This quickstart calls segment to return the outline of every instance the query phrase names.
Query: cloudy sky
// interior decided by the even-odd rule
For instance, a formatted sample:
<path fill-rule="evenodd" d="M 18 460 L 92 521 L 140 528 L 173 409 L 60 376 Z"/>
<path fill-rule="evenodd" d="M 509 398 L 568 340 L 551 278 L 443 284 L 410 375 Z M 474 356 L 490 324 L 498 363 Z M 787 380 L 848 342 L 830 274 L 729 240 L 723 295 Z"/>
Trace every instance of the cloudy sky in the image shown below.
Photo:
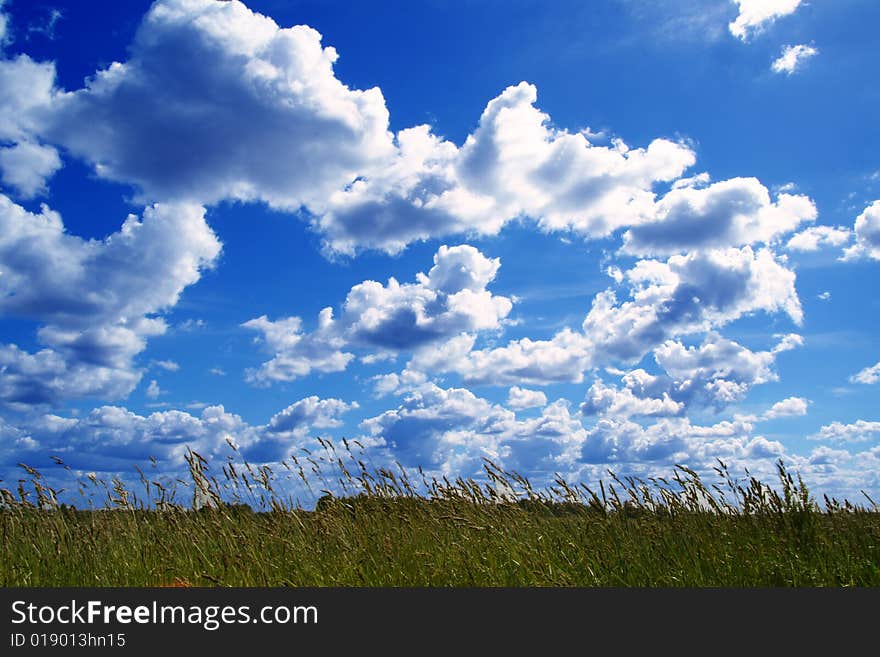
<path fill-rule="evenodd" d="M 880 249 L 879 6 L 874 0 L 682 0 L 348 2 L 340 0 L 132 0 L 120 3 L 5 0 L 0 7 L 0 476 L 9 487 L 21 461 L 60 477 L 49 457 L 59 456 L 77 472 L 124 473 L 153 457 L 173 471 L 188 445 L 209 457 L 226 455 L 230 438 L 251 461 L 273 464 L 322 437 L 359 439 L 375 463 L 396 461 L 439 474 L 472 475 L 485 456 L 542 482 L 556 474 L 591 483 L 609 468 L 621 474 L 664 475 L 678 462 L 708 472 L 717 460 L 764 475 L 782 458 L 820 492 L 851 497 L 880 492 L 880 347 L 878 343 Z"/>

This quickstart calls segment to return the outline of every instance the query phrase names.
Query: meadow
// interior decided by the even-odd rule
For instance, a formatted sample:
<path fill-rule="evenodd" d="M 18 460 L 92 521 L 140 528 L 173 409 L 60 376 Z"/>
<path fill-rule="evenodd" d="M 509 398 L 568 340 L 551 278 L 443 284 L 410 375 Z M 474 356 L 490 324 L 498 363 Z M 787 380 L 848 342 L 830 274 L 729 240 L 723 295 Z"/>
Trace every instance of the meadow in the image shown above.
<path fill-rule="evenodd" d="M 138 487 L 91 476 L 81 483 L 82 506 L 63 504 L 38 470 L 23 464 L 27 475 L 14 490 L 0 489 L 1 586 L 108 586 L 404 586 L 751 587 L 880 586 L 880 509 L 867 495 L 862 505 L 825 497 L 818 502 L 797 475 L 778 463 L 778 481 L 771 486 L 752 477 L 736 478 L 719 462 L 716 483 L 707 483 L 686 466 L 677 466 L 667 479 L 609 478 L 593 487 L 559 480 L 537 491 L 526 478 L 486 461 L 482 479 L 438 479 L 397 469 L 369 468 L 346 448 L 342 456 L 325 442 L 327 456 L 294 458 L 282 466 L 316 496 L 310 509 L 278 492 L 276 472 L 229 459 L 214 475 L 205 458 L 188 452 L 189 481 L 178 480 L 176 489 L 141 472 Z"/>

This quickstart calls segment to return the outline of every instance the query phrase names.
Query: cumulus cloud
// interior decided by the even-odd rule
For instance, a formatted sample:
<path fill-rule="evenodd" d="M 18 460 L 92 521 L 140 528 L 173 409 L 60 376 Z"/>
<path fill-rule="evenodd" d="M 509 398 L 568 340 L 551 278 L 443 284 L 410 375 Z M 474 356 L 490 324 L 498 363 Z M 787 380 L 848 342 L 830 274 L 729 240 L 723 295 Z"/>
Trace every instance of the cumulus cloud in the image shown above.
<path fill-rule="evenodd" d="M 250 381 L 259 382 L 290 380 L 303 376 L 314 370 L 328 372 L 344 370 L 354 356 L 342 349 L 361 347 L 390 351 L 413 350 L 463 332 L 497 329 L 513 307 L 510 299 L 492 294 L 486 287 L 494 278 L 500 266 L 500 258 L 488 258 L 471 245 L 450 246 L 442 245 L 436 253 L 433 266 L 427 274 L 418 273 L 415 283 L 403 284 L 392 278 L 385 285 L 375 281 L 365 281 L 351 288 L 342 306 L 340 317 L 336 320 L 330 307 L 321 311 L 317 330 L 303 334 L 301 318 L 293 317 L 272 322 L 264 316 L 247 322 L 242 326 L 259 331 L 275 354 L 274 358 L 249 374 Z"/>
<path fill-rule="evenodd" d="M 731 34 L 743 41 L 747 41 L 752 37 L 760 32 L 779 18 L 794 13 L 801 4 L 802 0 L 732 0 L 738 5 L 739 13 L 735 20 L 728 25 Z"/>
<path fill-rule="evenodd" d="M 0 170 L 3 184 L 12 188 L 23 198 L 29 199 L 46 193 L 46 182 L 62 165 L 60 157 L 55 149 L 51 147 L 26 141 L 0 149 Z"/>
<path fill-rule="evenodd" d="M 401 373 L 392 373 L 380 375 L 373 377 L 375 393 L 378 397 L 382 397 L 391 394 L 399 395 L 411 392 L 423 386 L 427 381 L 426 375 L 422 372 L 408 369 L 404 369 Z"/>
<path fill-rule="evenodd" d="M 588 238 L 607 237 L 622 228 L 632 228 L 627 246 L 632 252 L 668 254 L 690 246 L 690 240 L 702 237 L 701 246 L 736 246 L 770 240 L 816 214 L 808 198 L 783 194 L 774 202 L 756 179 L 736 179 L 697 189 L 708 182 L 707 173 L 679 180 L 696 158 L 687 144 L 660 138 L 636 149 L 617 139 L 601 146 L 592 132 L 560 130 L 537 106 L 537 88 L 525 82 L 507 88 L 487 104 L 474 131 L 459 146 L 435 134 L 425 124 L 391 133 L 385 101 L 378 87 L 364 91 L 349 88 L 334 75 L 335 49 L 323 46 L 321 34 L 306 26 L 283 28 L 237 1 L 221 3 L 210 0 L 158 0 L 147 13 L 129 50 L 129 59 L 97 72 L 82 89 L 68 92 L 55 88 L 54 66 L 22 58 L 8 63 L 8 80 L 0 70 L 0 87 L 17 99 L 0 106 L 17 141 L 29 140 L 15 155 L 30 164 L 6 167 L 4 176 L 25 195 L 38 193 L 58 164 L 48 141 L 93 164 L 99 176 L 135 185 L 142 199 L 209 204 L 226 199 L 258 200 L 289 211 L 303 208 L 329 251 L 352 254 L 363 247 L 397 252 L 413 241 L 459 234 L 495 234 L 510 221 L 528 217 L 543 230 L 573 232 Z M 656 184 L 671 183 L 675 188 L 657 203 Z"/>
<path fill-rule="evenodd" d="M 444 474 L 470 474 L 481 469 L 481 458 L 488 458 L 507 467 L 539 471 L 546 468 L 551 472 L 576 456 L 576 449 L 585 434 L 583 426 L 570 414 L 567 404 L 561 400 L 546 406 L 538 417 L 518 421 L 512 411 L 476 396 L 471 391 L 460 388 L 444 389 L 429 383 L 406 397 L 398 407 L 363 421 L 361 426 L 373 441 L 383 441 L 405 465 L 421 465 Z"/>
<path fill-rule="evenodd" d="M 785 417 L 800 416 L 806 415 L 810 401 L 804 398 L 796 397 L 790 397 L 776 403 L 762 415 L 762 419 L 769 420 Z"/>
<path fill-rule="evenodd" d="M 852 423 L 846 424 L 836 421 L 824 426 L 815 434 L 809 437 L 813 440 L 825 440 L 839 442 L 864 442 L 874 439 L 880 432 L 880 422 L 874 421 L 866 421 L 861 419 Z"/>
<path fill-rule="evenodd" d="M 257 385 L 267 385 L 277 381 L 289 381 L 306 376 L 313 371 L 322 372 L 340 372 L 346 369 L 354 354 L 342 350 L 345 345 L 344 339 L 332 332 L 333 318 L 329 308 L 319 316 L 318 328 L 313 333 L 304 333 L 302 329 L 302 320 L 298 317 L 291 317 L 272 321 L 263 316 L 245 322 L 241 326 L 258 332 L 263 343 L 274 354 L 272 359 L 264 363 L 257 369 L 246 370 L 246 380 Z"/>
<path fill-rule="evenodd" d="M 601 381 L 595 381 L 587 392 L 586 401 L 581 404 L 580 411 L 585 415 L 597 415 L 610 416 L 618 418 L 627 418 L 635 416 L 672 416 L 680 414 L 684 408 L 684 404 L 671 399 L 668 392 L 663 392 L 661 398 L 642 396 L 637 396 L 630 387 L 619 388 L 607 385 Z"/>
<path fill-rule="evenodd" d="M 426 125 L 399 132 L 396 139 L 398 151 L 390 165 L 369 174 L 334 195 L 317 223 L 334 250 L 352 252 L 358 245 L 397 251 L 411 241 L 461 232 L 495 234 L 509 221 L 522 216 L 532 217 L 545 230 L 573 231 L 589 237 L 607 236 L 619 227 L 638 223 L 651 216 L 654 198 L 653 183 L 676 180 L 696 159 L 687 145 L 657 138 L 646 147 L 633 149 L 616 139 L 612 146 L 593 145 L 587 132 L 573 133 L 551 127 L 550 117 L 536 108 L 537 89 L 526 82 L 508 88 L 488 103 L 475 130 L 460 148 L 432 134 Z"/>
<path fill-rule="evenodd" d="M 0 463 L 16 462 L 48 454 L 58 455 L 69 465 L 75 468 L 99 471 L 118 471 L 145 462 L 151 457 L 167 462 L 173 468 L 179 467 L 188 448 L 196 451 L 209 459 L 222 459 L 229 454 L 228 444 L 232 444 L 254 463 L 283 459 L 307 436 L 341 425 L 340 416 L 358 407 L 356 403 L 347 403 L 338 399 L 308 397 L 292 404 L 272 417 L 266 425 L 252 425 L 220 405 L 194 404 L 202 409 L 198 415 L 178 410 L 168 410 L 141 415 L 119 406 L 101 406 L 80 417 L 64 417 L 52 414 L 37 415 L 24 418 L 19 425 L 4 426 L 0 419 L 0 432 L 15 437 L 13 445 L 0 444 Z"/>
<path fill-rule="evenodd" d="M 599 354 L 622 360 L 638 360 L 649 350 L 671 337 L 701 332 L 722 326 L 744 315 L 760 311 L 769 313 L 786 312 L 796 324 L 802 321 L 802 311 L 795 287 L 795 274 L 781 265 L 770 250 L 754 251 L 750 246 L 739 249 L 726 249 L 672 256 L 665 262 L 653 260 L 641 260 L 626 274 L 631 286 L 631 300 L 619 302 L 615 293 L 609 290 L 597 294 L 583 324 L 583 329 Z"/>
<path fill-rule="evenodd" d="M 587 463 L 659 463 L 684 462 L 704 464 L 716 458 L 728 460 L 732 458 L 776 458 L 785 451 L 781 443 L 750 437 L 753 427 L 750 423 L 741 421 L 725 421 L 709 426 L 694 425 L 688 418 L 665 418 L 647 426 L 625 419 L 608 418 L 599 420 L 588 433 L 581 449 L 580 459 Z"/>
<path fill-rule="evenodd" d="M 870 385 L 880 381 L 880 361 L 876 364 L 864 369 L 850 377 L 850 381 L 853 383 L 858 383 Z"/>
<path fill-rule="evenodd" d="M 129 49 L 129 58 L 97 72 L 82 89 L 66 92 L 54 88 L 54 66 L 26 61 L 16 68 L 16 81 L 28 80 L 26 68 L 40 67 L 40 77 L 20 115 L 31 124 L 27 133 L 63 146 L 71 153 L 93 164 L 99 176 L 136 185 L 143 200 L 182 201 L 210 204 L 224 199 L 259 200 L 286 210 L 307 207 L 330 250 L 350 253 L 361 247 L 397 251 L 414 240 L 468 233 L 494 234 L 508 222 L 527 215 L 547 230 L 572 230 L 587 236 L 601 236 L 651 217 L 655 183 L 673 181 L 696 161 L 688 145 L 657 138 L 643 148 L 633 148 L 616 139 L 611 146 L 595 145 L 588 131 L 571 132 L 553 127 L 549 116 L 536 108 L 537 90 L 525 82 L 509 87 L 488 103 L 475 131 L 459 146 L 438 136 L 423 124 L 391 134 L 388 111 L 380 89 L 351 90 L 334 75 L 335 49 L 323 46 L 321 34 L 305 25 L 286 28 L 236 2 L 219 3 L 212 0 L 158 0 L 147 13 Z"/>
<path fill-rule="evenodd" d="M 0 194 L 0 315 L 37 321 L 40 325 L 36 338 L 46 347 L 32 354 L 14 345 L 1 346 L 4 367 L 0 370 L 0 401 L 19 404 L 53 404 L 64 398 L 84 396 L 122 397 L 133 389 L 142 376 L 132 360 L 145 349 L 147 338 L 164 333 L 167 327 L 159 314 L 175 305 L 184 289 L 199 280 L 202 270 L 212 265 L 222 246 L 205 221 L 203 207 L 188 205 L 158 205 L 146 208 L 141 219 L 130 214 L 119 231 L 102 240 L 84 240 L 66 232 L 60 216 L 46 207 L 34 215 Z"/>
<path fill-rule="evenodd" d="M 857 217 L 854 226 L 856 244 L 845 250 L 844 259 L 856 259 L 862 257 L 868 257 L 880 261 L 880 200 L 876 200 Z"/>
<path fill-rule="evenodd" d="M 795 71 L 801 69 L 806 61 L 816 56 L 819 52 L 815 47 L 802 44 L 785 46 L 780 56 L 771 63 L 771 70 L 776 73 L 784 73 L 791 76 Z"/>
<path fill-rule="evenodd" d="M 43 126 L 42 118 L 57 97 L 55 87 L 55 69 L 53 64 L 36 62 L 26 55 L 20 55 L 13 59 L 0 58 L 0 141 L 5 143 L 0 150 L 0 179 L 5 187 L 10 189 L 26 200 L 46 192 L 46 182 L 62 165 L 57 149 L 44 143 L 40 136 Z M 0 12 L 0 30 L 5 26 L 5 15 Z M 0 33 L 0 46 L 4 37 Z"/>
<path fill-rule="evenodd" d="M 136 185 L 147 200 L 211 203 L 224 199 L 260 199 L 276 207 L 295 208 L 317 202 L 352 181 L 362 170 L 393 152 L 392 136 L 388 131 L 388 113 L 380 89 L 361 90 L 350 89 L 336 78 L 332 67 L 339 56 L 332 47 L 323 47 L 321 34 L 305 25 L 282 29 L 271 19 L 252 11 L 239 2 L 217 2 L 213 0 L 159 0 L 149 9 L 129 49 L 129 58 L 97 72 L 81 90 L 58 94 L 41 128 L 49 139 L 94 165 L 99 176 Z"/>
<path fill-rule="evenodd" d="M 313 428 L 331 428 L 341 426 L 342 422 L 339 416 L 359 407 L 356 401 L 350 404 L 336 398 L 322 399 L 316 396 L 309 396 L 290 405 L 272 417 L 266 427 L 267 431 L 274 434 L 285 434 L 304 435 Z"/>
<path fill-rule="evenodd" d="M 496 459 L 500 457 L 500 444 L 504 435 L 516 421 L 513 413 L 476 396 L 468 390 L 459 388 L 443 389 L 434 384 L 409 394 L 399 407 L 363 421 L 361 425 L 373 438 L 384 440 L 405 465 L 443 466 L 463 465 L 477 461 L 480 456 Z"/>
<path fill-rule="evenodd" d="M 771 243 L 803 222 L 816 220 L 816 207 L 810 199 L 802 195 L 780 194 L 775 202 L 771 200 L 769 192 L 756 178 L 734 178 L 699 189 L 689 186 L 673 189 L 658 202 L 653 220 L 631 228 L 624 235 L 623 252 L 639 255 L 667 255 L 702 248 L 716 248 L 735 247 L 758 243 Z"/>
<path fill-rule="evenodd" d="M 787 337 L 772 350 L 756 352 L 714 333 L 710 333 L 699 347 L 686 347 L 679 341 L 668 341 L 653 351 L 655 359 L 672 380 L 670 388 L 673 398 L 688 403 L 709 403 L 719 408 L 742 399 L 753 386 L 777 380 L 778 376 L 773 369 L 776 355 L 786 348 Z"/>
<path fill-rule="evenodd" d="M 813 226 L 800 231 L 789 239 L 786 245 L 787 249 L 792 251 L 811 252 L 817 251 L 822 247 L 838 247 L 848 242 L 852 237 L 852 231 L 844 227 L 820 226 Z"/>
<path fill-rule="evenodd" d="M 547 340 L 517 339 L 502 347 L 474 349 L 475 337 L 467 334 L 457 336 L 429 354 L 417 354 L 410 364 L 410 368 L 458 373 L 466 382 L 498 385 L 545 384 L 559 382 L 581 382 L 585 370 L 617 361 L 637 362 L 653 349 L 671 338 L 713 330 L 739 318 L 760 311 L 769 313 L 784 312 L 796 323 L 801 323 L 803 314 L 795 287 L 795 274 L 781 264 L 769 249 L 755 251 L 749 246 L 738 249 L 719 249 L 672 256 L 666 261 L 642 260 L 626 273 L 631 299 L 621 302 L 614 291 L 610 289 L 597 294 L 579 332 L 566 327 Z"/>
<path fill-rule="evenodd" d="M 157 381 L 155 379 L 150 381 L 150 383 L 145 393 L 147 397 L 154 400 L 156 399 L 165 392 L 160 387 Z"/>
<path fill-rule="evenodd" d="M 514 410 L 523 410 L 536 407 L 542 407 L 547 405 L 547 397 L 543 392 L 539 391 L 522 388 L 517 386 L 512 386 L 508 392 L 507 406 Z"/>

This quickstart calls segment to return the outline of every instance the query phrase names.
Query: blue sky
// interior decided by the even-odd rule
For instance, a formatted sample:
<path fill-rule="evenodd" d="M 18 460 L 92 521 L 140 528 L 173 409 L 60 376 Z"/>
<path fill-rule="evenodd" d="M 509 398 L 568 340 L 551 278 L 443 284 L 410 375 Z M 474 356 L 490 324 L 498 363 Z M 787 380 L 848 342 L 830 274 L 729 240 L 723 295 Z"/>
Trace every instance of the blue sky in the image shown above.
<path fill-rule="evenodd" d="M 472 475 L 485 456 L 542 482 L 555 474 L 592 482 L 609 468 L 624 474 L 664 475 L 678 462 L 708 472 L 717 459 L 765 475 L 781 457 L 819 491 L 853 498 L 880 490 L 878 307 L 873 284 L 880 258 L 880 179 L 876 26 L 880 8 L 869 0 L 696 0 L 565 2 L 314 2 L 183 0 L 85 2 L 0 2 L 0 479 L 15 482 L 19 461 L 51 469 L 50 455 L 64 459 L 76 472 L 127 473 L 153 456 L 172 472 L 189 446 L 209 456 L 224 457 L 231 438 L 252 461 L 273 464 L 322 437 L 360 439 L 376 462 L 400 462 L 439 474 Z"/>

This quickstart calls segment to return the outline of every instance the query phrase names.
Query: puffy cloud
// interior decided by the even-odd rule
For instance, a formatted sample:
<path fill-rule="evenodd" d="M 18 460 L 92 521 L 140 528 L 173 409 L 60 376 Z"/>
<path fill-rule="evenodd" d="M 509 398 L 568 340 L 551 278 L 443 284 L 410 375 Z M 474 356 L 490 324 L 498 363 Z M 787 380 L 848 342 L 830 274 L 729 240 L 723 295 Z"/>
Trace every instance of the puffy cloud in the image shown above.
<path fill-rule="evenodd" d="M 787 250 L 809 252 L 817 251 L 821 246 L 838 247 L 848 242 L 852 236 L 852 232 L 845 227 L 819 226 L 813 226 L 799 232 L 790 238 L 786 245 Z"/>
<path fill-rule="evenodd" d="M 655 140 L 646 148 L 632 149 L 617 139 L 612 146 L 595 146 L 584 132 L 572 133 L 550 127 L 550 117 L 536 108 L 537 89 L 525 82 L 509 87 L 487 104 L 476 129 L 460 148 L 431 134 L 426 125 L 399 132 L 396 139 L 398 151 L 390 165 L 370 173 L 333 196 L 317 223 L 333 249 L 351 253 L 358 245 L 396 251 L 414 240 L 463 232 L 494 234 L 508 221 L 524 216 L 533 217 L 543 229 L 571 231 L 590 237 L 607 236 L 619 227 L 639 223 L 652 215 L 655 182 L 672 181 L 696 161 L 693 152 L 685 145 L 662 139 Z"/>
<path fill-rule="evenodd" d="M 361 425 L 374 439 L 382 438 L 405 465 L 436 466 L 446 464 L 450 472 L 462 472 L 453 470 L 451 466 L 469 464 L 472 468 L 481 456 L 496 459 L 500 457 L 500 442 L 515 420 L 513 413 L 476 396 L 468 390 L 459 388 L 443 389 L 433 385 L 429 385 L 408 395 L 399 407 L 363 421 Z"/>
<path fill-rule="evenodd" d="M 155 379 L 150 381 L 150 383 L 145 393 L 147 397 L 154 400 L 156 399 L 165 392 L 160 387 L 157 381 Z"/>
<path fill-rule="evenodd" d="M 182 461 L 188 447 L 209 458 L 218 454 L 225 448 L 227 439 L 247 447 L 258 444 L 261 440 L 258 431 L 243 421 L 239 416 L 226 412 L 222 406 L 207 406 L 199 416 L 176 410 L 156 412 L 143 416 L 118 406 L 103 406 L 94 409 L 81 418 L 66 418 L 54 415 L 43 415 L 29 421 L 21 428 L 33 441 L 29 451 L 37 455 L 47 453 L 58 455 L 72 468 L 94 471 L 108 471 L 129 470 L 132 464 L 143 464 L 149 457 L 172 462 L 176 468 Z M 28 457 L 26 453 L 21 453 L 19 459 Z"/>
<path fill-rule="evenodd" d="M 820 52 L 814 47 L 803 44 L 785 46 L 780 56 L 771 63 L 771 70 L 776 73 L 783 73 L 790 75 L 801 68 L 807 60 L 817 55 Z"/>
<path fill-rule="evenodd" d="M 7 142 L 33 141 L 43 129 L 44 115 L 53 105 L 57 97 L 55 86 L 56 74 L 54 64 L 36 62 L 26 55 L 20 55 L 13 59 L 0 59 L 0 109 L 0 140 Z"/>
<path fill-rule="evenodd" d="M 547 230 L 573 230 L 587 236 L 607 236 L 619 227 L 640 222 L 652 212 L 654 183 L 673 181 L 695 162 L 690 147 L 658 138 L 643 148 L 631 148 L 618 139 L 610 146 L 594 145 L 591 133 L 554 129 L 548 116 L 536 107 L 537 90 L 526 82 L 508 88 L 488 103 L 476 129 L 460 147 L 433 134 L 428 126 L 416 126 L 391 134 L 384 99 L 378 87 L 364 91 L 347 88 L 333 73 L 336 51 L 321 44 L 321 34 L 305 25 L 286 28 L 236 2 L 219 3 L 212 0 L 158 0 L 147 13 L 129 50 L 129 58 L 97 72 L 82 89 L 61 93 L 54 88 L 54 68 L 47 64 L 38 105 L 23 114 L 35 125 L 31 131 L 93 164 L 99 176 L 136 185 L 143 199 L 210 204 L 224 199 L 261 200 L 283 209 L 307 208 L 330 250 L 349 253 L 363 247 L 397 251 L 414 240 L 468 233 L 495 234 L 506 222 L 529 215 Z"/>
<path fill-rule="evenodd" d="M 535 407 L 542 407 L 547 405 L 547 397 L 543 392 L 539 391 L 522 388 L 517 386 L 512 386 L 508 392 L 507 406 L 514 410 L 523 410 Z"/>
<path fill-rule="evenodd" d="M 60 456 L 66 464 L 78 469 L 101 471 L 129 470 L 132 464 L 143 464 L 150 456 L 167 462 L 164 467 L 179 468 L 188 447 L 210 459 L 222 459 L 229 454 L 228 444 L 233 444 L 248 458 L 259 462 L 278 460 L 289 454 L 297 443 L 316 431 L 340 426 L 339 416 L 356 408 L 358 404 L 310 396 L 292 404 L 272 417 L 267 425 L 252 425 L 220 405 L 204 406 L 198 416 L 178 409 L 140 415 L 120 406 L 100 406 L 82 417 L 63 417 L 51 414 L 37 415 L 24 418 L 18 426 L 0 424 L 3 435 L 12 437 L 12 446 L 8 440 L 0 444 L 0 465 L 38 458 L 51 454 Z"/>
<path fill-rule="evenodd" d="M 589 431 L 582 446 L 580 458 L 587 463 L 622 463 L 629 464 L 651 462 L 671 463 L 688 462 L 700 467 L 716 458 L 726 458 L 751 456 L 770 457 L 766 452 L 768 447 L 777 455 L 782 452 L 782 445 L 761 439 L 758 443 L 750 435 L 753 428 L 750 423 L 741 421 L 725 421 L 709 426 L 694 425 L 688 418 L 667 418 L 647 426 L 625 419 L 603 418 Z"/>
<path fill-rule="evenodd" d="M 694 401 L 714 404 L 719 407 L 741 400 L 752 386 L 778 380 L 772 368 L 779 346 L 770 351 L 754 352 L 733 341 L 724 338 L 711 332 L 699 347 L 686 347 L 678 341 L 668 341 L 654 350 L 655 360 L 672 379 L 671 392 L 673 398 L 690 403 Z"/>
<path fill-rule="evenodd" d="M 600 381 L 595 381 L 587 392 L 585 403 L 581 403 L 580 410 L 584 415 L 599 415 L 620 418 L 627 418 L 635 416 L 672 416 L 680 414 L 684 409 L 684 404 L 677 402 L 670 398 L 668 392 L 663 392 L 660 398 L 653 397 L 637 396 L 630 387 L 619 388 L 607 385 Z"/>
<path fill-rule="evenodd" d="M 876 364 L 864 369 L 849 378 L 851 382 L 871 385 L 880 381 L 880 361 Z"/>
<path fill-rule="evenodd" d="M 354 355 L 341 349 L 360 347 L 385 350 L 413 350 L 463 332 L 497 329 L 513 307 L 509 298 L 493 295 L 486 287 L 494 278 L 500 266 L 500 260 L 488 258 L 475 248 L 467 245 L 449 247 L 442 245 L 434 256 L 434 264 L 427 274 L 418 273 L 416 283 L 400 284 L 392 277 L 385 286 L 377 281 L 366 281 L 352 287 L 343 303 L 340 318 L 334 320 L 331 307 L 321 311 L 317 330 L 307 334 L 302 333 L 301 319 L 294 317 L 273 322 L 264 317 L 248 321 L 243 326 L 260 331 L 276 356 L 248 376 L 254 382 L 289 380 L 308 374 L 312 369 L 326 372 L 344 370 Z"/>
<path fill-rule="evenodd" d="M 157 360 L 152 362 L 152 366 L 153 365 L 160 368 L 166 371 L 173 372 L 179 371 L 180 365 L 176 361 L 170 360 Z"/>
<path fill-rule="evenodd" d="M 561 400 L 546 406 L 538 417 L 518 421 L 513 412 L 477 396 L 468 390 L 459 388 L 444 389 L 432 384 L 427 384 L 406 397 L 398 407 L 366 420 L 361 425 L 373 441 L 384 441 L 394 458 L 410 466 L 420 465 L 443 474 L 471 474 L 481 469 L 481 458 L 488 458 L 500 465 L 534 473 L 545 471 L 551 473 L 576 458 L 578 446 L 585 436 L 585 430 L 578 420 L 570 415 L 567 404 Z"/>
<path fill-rule="evenodd" d="M 803 0 L 732 0 L 738 5 L 739 13 L 736 19 L 729 24 L 730 33 L 744 42 L 764 29 L 768 25 L 781 17 L 794 13 L 800 5 Z"/>
<path fill-rule="evenodd" d="M 880 260 L 880 200 L 876 200 L 857 217 L 854 227 L 856 242 L 853 246 L 845 250 L 844 259 L 854 259 L 864 256 Z"/>
<path fill-rule="evenodd" d="M 42 128 L 42 116 L 56 99 L 54 64 L 35 62 L 24 54 L 12 59 L 0 59 L 0 142 L 5 142 L 4 148 L 0 148 L 0 171 L 4 185 L 13 189 L 23 198 L 30 198 L 46 192 L 46 182 L 61 166 L 61 160 L 55 148 L 40 142 L 39 133 Z M 0 11 L 0 29 L 5 28 L 6 16 Z M 0 47 L 4 36 L 0 34 Z"/>
<path fill-rule="evenodd" d="M 359 407 L 356 402 L 349 404 L 336 398 L 322 399 L 316 396 L 310 396 L 292 404 L 273 416 L 266 427 L 267 431 L 274 434 L 282 434 L 304 435 L 313 428 L 331 428 L 341 426 L 342 422 L 339 416 Z"/>
<path fill-rule="evenodd" d="M 375 392 L 378 397 L 394 394 L 398 395 L 414 391 L 426 383 L 427 377 L 423 372 L 405 369 L 400 373 L 390 373 L 373 377 L 375 384 Z"/>
<path fill-rule="evenodd" d="M 46 182 L 62 165 L 60 157 L 54 148 L 26 141 L 17 143 L 12 146 L 0 149 L 0 169 L 3 183 L 15 189 L 22 198 L 30 198 L 46 192 Z"/>
<path fill-rule="evenodd" d="M 625 275 L 631 287 L 631 299 L 620 303 L 613 289 L 597 294 L 579 332 L 564 328 L 548 340 L 517 339 L 501 347 L 474 350 L 475 338 L 466 334 L 458 336 L 431 353 L 417 355 L 408 365 L 412 369 L 459 373 L 466 382 L 499 385 L 542 385 L 558 382 L 581 382 L 585 370 L 617 361 L 637 362 L 653 349 L 671 338 L 715 329 L 743 316 L 759 311 L 771 313 L 784 311 L 798 324 L 802 319 L 802 311 L 795 287 L 795 274 L 780 264 L 771 251 L 765 249 L 755 252 L 750 248 L 701 251 L 670 257 L 667 261 L 641 260 Z"/>
<path fill-rule="evenodd" d="M 93 164 L 100 176 L 137 185 L 145 199 L 211 203 L 224 199 L 261 199 L 276 207 L 295 208 L 317 202 L 348 183 L 372 163 L 389 155 L 393 148 L 384 100 L 379 89 L 351 90 L 336 78 L 332 67 L 338 56 L 334 48 L 322 46 L 320 33 L 305 25 L 282 29 L 271 19 L 252 11 L 239 2 L 217 2 L 213 0 L 161 0 L 153 4 L 140 25 L 125 62 L 115 62 L 89 79 L 83 89 L 57 96 L 42 130 L 53 141 Z"/>
<path fill-rule="evenodd" d="M 771 200 L 769 192 L 756 178 L 734 178 L 699 189 L 689 186 L 673 189 L 658 202 L 653 220 L 631 228 L 624 234 L 624 252 L 641 255 L 666 255 L 701 248 L 725 248 L 757 243 L 771 243 L 780 236 L 793 230 L 803 221 L 813 221 L 817 214 L 815 206 L 809 198 L 800 195 L 780 194 L 775 202 Z"/>
<path fill-rule="evenodd" d="M 325 309 L 319 317 L 319 325 L 316 331 L 309 333 L 302 332 L 302 320 L 298 317 L 292 317 L 271 321 L 265 315 L 248 321 L 241 326 L 261 333 L 261 339 L 274 355 L 272 359 L 262 364 L 260 368 L 247 370 L 246 377 L 248 381 L 257 385 L 267 385 L 276 381 L 289 381 L 306 376 L 313 371 L 324 372 L 335 372 L 344 371 L 355 354 L 342 351 L 346 341 L 332 331 L 332 311 Z"/>
<path fill-rule="evenodd" d="M 806 399 L 798 397 L 790 397 L 776 403 L 762 415 L 762 419 L 769 420 L 775 419 L 783 417 L 800 416 L 806 415 L 810 401 Z"/>
<path fill-rule="evenodd" d="M 719 327 L 747 314 L 762 311 L 770 313 L 784 311 L 798 324 L 802 319 L 802 311 L 795 287 L 795 274 L 781 265 L 769 250 L 753 251 L 751 247 L 674 255 L 667 261 L 640 261 L 626 274 L 632 286 L 632 299 L 620 303 L 611 289 L 597 295 L 583 323 L 584 332 L 602 357 L 624 360 L 638 360 L 649 350 L 671 337 L 695 333 Z"/>
<path fill-rule="evenodd" d="M 565 328 L 548 340 L 534 340 L 527 338 L 510 341 L 506 346 L 472 351 L 474 336 L 463 335 L 449 341 L 434 353 L 417 355 L 409 365 L 441 372 L 457 372 L 467 383 L 480 384 L 505 385 L 525 384 L 542 385 L 561 382 L 582 382 L 584 370 L 592 366 L 592 345 L 584 335 Z"/>
<path fill-rule="evenodd" d="M 39 214 L 33 214 L 0 194 L 0 315 L 33 320 L 41 324 L 36 337 L 46 348 L 32 354 L 11 345 L 2 345 L 4 366 L 0 371 L 0 400 L 21 404 L 56 403 L 63 398 L 98 395 L 111 399 L 126 395 L 141 378 L 132 361 L 146 347 L 147 338 L 165 332 L 167 324 L 156 315 L 174 306 L 185 288 L 199 280 L 202 270 L 212 265 L 222 246 L 205 221 L 203 207 L 187 205 L 158 205 L 146 208 L 141 219 L 130 214 L 119 231 L 102 240 L 84 240 L 66 232 L 60 216 L 44 206 Z"/>
<path fill-rule="evenodd" d="M 818 433 L 809 437 L 814 440 L 827 440 L 839 442 L 862 442 L 871 440 L 880 434 L 880 422 L 874 421 L 866 421 L 861 419 L 852 423 L 846 424 L 836 421 L 830 424 L 822 426 Z"/>

